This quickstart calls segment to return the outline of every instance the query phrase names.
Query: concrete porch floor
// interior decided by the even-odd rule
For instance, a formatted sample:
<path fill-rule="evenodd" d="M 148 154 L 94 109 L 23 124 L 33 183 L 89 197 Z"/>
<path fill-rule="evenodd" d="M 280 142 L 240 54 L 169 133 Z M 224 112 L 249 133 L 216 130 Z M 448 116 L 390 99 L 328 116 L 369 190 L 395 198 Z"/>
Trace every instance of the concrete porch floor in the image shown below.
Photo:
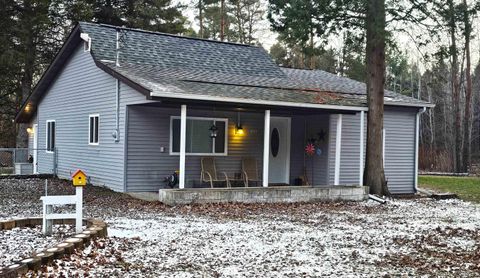
<path fill-rule="evenodd" d="M 220 203 L 229 202 L 252 203 L 280 203 L 334 201 L 362 201 L 368 199 L 368 187 L 364 186 L 331 186 L 327 187 L 323 186 L 316 187 L 306 186 L 283 186 L 275 187 L 245 187 L 223 188 L 197 188 L 175 189 L 160 189 L 156 196 L 158 201 L 170 205 L 201 203 Z M 137 198 L 153 198 L 152 194 L 138 193 L 134 193 Z"/>

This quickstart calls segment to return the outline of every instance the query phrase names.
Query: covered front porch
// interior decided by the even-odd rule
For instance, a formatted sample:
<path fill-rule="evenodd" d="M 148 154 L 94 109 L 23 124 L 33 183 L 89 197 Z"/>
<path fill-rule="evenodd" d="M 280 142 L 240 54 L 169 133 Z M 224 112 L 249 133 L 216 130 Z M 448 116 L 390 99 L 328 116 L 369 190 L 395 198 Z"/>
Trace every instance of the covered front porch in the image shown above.
<path fill-rule="evenodd" d="M 276 202 L 330 200 L 340 199 L 349 200 L 363 200 L 367 191 L 360 185 L 363 178 L 364 130 L 365 109 L 358 107 L 344 107 L 343 111 L 336 106 L 315 109 L 307 107 L 264 107 L 229 104 L 195 103 L 180 104 L 164 102 L 128 106 L 126 182 L 126 192 L 160 191 L 160 198 L 167 203 L 216 202 L 226 201 L 241 202 Z M 342 142 L 343 130 L 348 130 L 344 137 Z M 346 138 L 347 143 L 342 145 Z"/>

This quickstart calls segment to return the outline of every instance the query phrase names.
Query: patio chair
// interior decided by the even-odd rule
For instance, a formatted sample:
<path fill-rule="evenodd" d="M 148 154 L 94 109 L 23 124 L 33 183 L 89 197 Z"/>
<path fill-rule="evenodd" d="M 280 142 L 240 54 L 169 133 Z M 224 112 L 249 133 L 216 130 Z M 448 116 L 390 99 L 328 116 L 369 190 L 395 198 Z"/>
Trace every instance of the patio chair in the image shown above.
<path fill-rule="evenodd" d="M 230 184 L 227 174 L 224 172 L 220 173 L 223 174 L 223 179 L 220 179 L 217 175 L 216 165 L 214 157 L 202 157 L 201 160 L 201 182 L 205 182 L 210 183 L 211 188 L 214 188 L 213 184 L 216 183 L 221 182 L 225 182 L 227 187 L 231 187 Z"/>
<path fill-rule="evenodd" d="M 245 186 L 248 187 L 250 182 L 253 182 L 257 184 L 259 182 L 261 183 L 262 181 L 259 176 L 258 171 L 257 162 L 256 158 L 252 157 L 244 157 L 242 160 L 242 174 Z"/>

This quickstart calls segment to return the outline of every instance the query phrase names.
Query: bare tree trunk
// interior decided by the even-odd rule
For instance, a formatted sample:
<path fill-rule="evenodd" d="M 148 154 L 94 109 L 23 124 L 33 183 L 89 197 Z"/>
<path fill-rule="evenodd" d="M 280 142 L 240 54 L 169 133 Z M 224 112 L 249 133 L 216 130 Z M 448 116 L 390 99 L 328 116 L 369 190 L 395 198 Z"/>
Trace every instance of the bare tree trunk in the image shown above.
<path fill-rule="evenodd" d="M 310 63 L 310 69 L 315 69 L 315 64 L 314 47 L 314 36 L 313 29 L 310 29 L 310 35 L 309 33 L 310 41 L 310 47 L 309 45 L 310 51 L 309 55 Z"/>
<path fill-rule="evenodd" d="M 222 41 L 224 41 L 225 31 L 225 0 L 221 0 L 221 6 L 220 10 L 221 14 L 220 39 Z"/>
<path fill-rule="evenodd" d="M 199 0 L 198 4 L 199 14 L 199 37 L 202 38 L 203 38 L 204 29 L 203 22 L 203 0 Z"/>
<path fill-rule="evenodd" d="M 388 188 L 386 182 L 383 165 L 383 129 L 384 107 L 385 66 L 385 0 L 368 0 L 367 4 L 366 25 L 366 34 L 367 40 L 366 44 L 367 78 L 367 100 L 369 111 L 368 111 L 367 134 L 366 164 L 364 178 L 364 184 L 369 186 L 371 194 L 385 195 L 389 195 Z"/>
<path fill-rule="evenodd" d="M 467 5 L 466 0 L 463 0 L 464 7 L 465 35 L 466 66 L 466 82 L 465 111 L 464 118 L 465 122 L 464 127 L 464 141 L 463 152 L 464 156 L 463 171 L 466 172 L 471 162 L 471 149 L 472 127 L 472 85 L 471 70 L 470 39 L 471 29 L 469 17 L 467 11 Z"/>
<path fill-rule="evenodd" d="M 449 24 L 451 41 L 450 50 L 452 57 L 452 67 L 451 71 L 452 87 L 455 124 L 454 136 L 455 136 L 455 172 L 461 172 L 462 168 L 462 153 L 463 149 L 462 145 L 463 141 L 463 134 L 461 131 L 461 120 L 460 97 L 460 88 L 458 77 L 458 58 L 456 42 L 456 24 L 454 6 L 453 0 L 448 0 L 450 19 Z"/>

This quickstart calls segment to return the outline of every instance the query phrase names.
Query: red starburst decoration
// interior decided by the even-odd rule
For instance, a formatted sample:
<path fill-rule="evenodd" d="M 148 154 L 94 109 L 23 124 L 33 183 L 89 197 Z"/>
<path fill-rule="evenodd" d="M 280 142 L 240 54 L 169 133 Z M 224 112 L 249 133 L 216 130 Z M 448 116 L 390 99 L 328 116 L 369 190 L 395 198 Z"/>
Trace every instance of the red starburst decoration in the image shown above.
<path fill-rule="evenodd" d="M 309 155 L 314 155 L 315 151 L 315 147 L 314 144 L 310 143 L 305 147 L 305 150 L 308 156 Z"/>

